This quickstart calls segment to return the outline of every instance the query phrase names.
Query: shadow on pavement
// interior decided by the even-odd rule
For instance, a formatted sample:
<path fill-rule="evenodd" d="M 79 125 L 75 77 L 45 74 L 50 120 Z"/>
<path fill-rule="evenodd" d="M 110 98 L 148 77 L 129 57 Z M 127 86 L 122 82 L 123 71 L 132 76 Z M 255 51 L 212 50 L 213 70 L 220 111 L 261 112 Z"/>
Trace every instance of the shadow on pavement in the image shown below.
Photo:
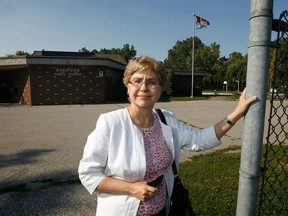
<path fill-rule="evenodd" d="M 95 215 L 96 209 L 96 196 L 91 196 L 85 188 L 81 184 L 78 177 L 78 173 L 76 168 L 71 168 L 66 161 L 67 167 L 59 171 L 56 163 L 52 163 L 42 161 L 44 157 L 58 150 L 52 149 L 26 149 L 14 154 L 0 154 L 0 216 L 43 216 L 50 215 L 56 216 Z M 55 168 L 55 171 L 51 170 L 51 166 Z"/>
<path fill-rule="evenodd" d="M 0 154 L 0 168 L 1 168 L 18 165 L 23 165 L 37 162 L 39 157 L 44 154 L 51 152 L 55 151 L 54 150 L 48 149 L 30 149 L 28 150 L 24 150 L 18 153 L 14 154 L 8 154 L 10 155 L 4 154 Z"/>
<path fill-rule="evenodd" d="M 35 179 L 27 183 L 9 186 L 0 190 L 0 216 L 16 216 L 51 215 L 56 216 L 71 215 L 95 215 L 96 209 L 96 196 L 91 196 L 80 183 L 77 172 L 68 172 L 49 173 L 41 176 L 34 177 Z M 52 177 L 58 176 L 58 179 Z M 39 179 L 44 179 L 40 181 Z"/>

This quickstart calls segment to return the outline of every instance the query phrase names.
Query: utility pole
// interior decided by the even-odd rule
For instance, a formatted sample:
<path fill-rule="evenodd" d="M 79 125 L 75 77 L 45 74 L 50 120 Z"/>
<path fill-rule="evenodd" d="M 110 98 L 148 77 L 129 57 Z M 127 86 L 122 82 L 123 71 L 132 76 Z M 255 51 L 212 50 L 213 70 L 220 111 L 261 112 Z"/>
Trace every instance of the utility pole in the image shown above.
<path fill-rule="evenodd" d="M 244 121 L 243 141 L 241 157 L 237 205 L 236 216 L 256 216 L 258 186 L 259 184 L 261 159 L 262 155 L 263 137 L 266 102 L 266 93 L 269 67 L 270 57 L 271 35 L 273 15 L 273 0 L 251 0 L 250 21 L 250 27 L 248 53 L 247 76 L 247 99 L 254 95 L 258 97 L 258 100 L 251 106 L 246 115 Z"/>

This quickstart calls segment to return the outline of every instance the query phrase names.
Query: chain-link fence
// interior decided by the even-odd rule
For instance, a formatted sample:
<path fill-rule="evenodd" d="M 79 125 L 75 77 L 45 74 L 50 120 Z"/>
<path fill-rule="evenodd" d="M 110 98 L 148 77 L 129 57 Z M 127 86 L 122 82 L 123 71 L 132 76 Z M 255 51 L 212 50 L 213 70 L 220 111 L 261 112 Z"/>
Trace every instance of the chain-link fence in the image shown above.
<path fill-rule="evenodd" d="M 264 151 L 263 170 L 263 175 L 262 182 L 260 186 L 259 206 L 258 215 L 265 215 L 270 216 L 275 215 L 279 216 L 281 215 L 288 216 L 288 32 L 288 12 L 284 11 L 280 16 L 279 20 L 273 20 L 273 30 L 277 32 L 277 47 L 272 49 L 271 50 L 271 58 L 274 64 L 273 70 L 269 70 L 269 75 L 272 81 L 272 85 L 269 92 L 271 99 L 271 104 L 268 129 L 266 149 Z"/>

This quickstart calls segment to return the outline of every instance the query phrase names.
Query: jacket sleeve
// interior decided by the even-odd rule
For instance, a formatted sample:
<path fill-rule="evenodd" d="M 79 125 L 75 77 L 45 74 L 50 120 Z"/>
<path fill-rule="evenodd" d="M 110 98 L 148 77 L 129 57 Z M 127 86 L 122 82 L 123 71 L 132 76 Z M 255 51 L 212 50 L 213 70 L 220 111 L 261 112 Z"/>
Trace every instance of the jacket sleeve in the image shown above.
<path fill-rule="evenodd" d="M 86 144 L 84 148 L 84 153 L 79 165 L 78 171 L 81 182 L 84 186 L 89 192 L 91 194 L 94 192 L 98 185 L 106 176 L 104 173 L 105 167 L 107 162 L 108 148 L 109 131 L 109 127 L 105 118 L 102 114 L 100 116 L 97 122 L 95 130 L 88 136 Z"/>
<path fill-rule="evenodd" d="M 172 128 L 173 132 L 173 136 L 178 141 L 176 141 L 181 149 L 191 151 L 201 151 L 210 149 L 217 146 L 221 144 L 220 140 L 217 137 L 213 126 L 208 127 L 202 130 L 193 127 L 185 124 L 176 119 L 176 117 L 171 113 L 166 111 L 164 116 L 168 119 L 168 123 Z"/>

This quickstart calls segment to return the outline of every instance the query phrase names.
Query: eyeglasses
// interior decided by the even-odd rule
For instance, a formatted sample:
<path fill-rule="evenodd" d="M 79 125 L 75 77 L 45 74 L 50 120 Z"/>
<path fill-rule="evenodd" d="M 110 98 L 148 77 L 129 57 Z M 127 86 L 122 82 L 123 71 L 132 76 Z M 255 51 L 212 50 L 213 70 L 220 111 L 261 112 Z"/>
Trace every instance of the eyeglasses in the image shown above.
<path fill-rule="evenodd" d="M 130 83 L 136 88 L 141 88 L 141 86 L 145 83 L 148 88 L 151 89 L 158 87 L 159 83 L 155 80 L 149 80 L 145 81 L 139 80 L 132 80 L 128 83 Z"/>

